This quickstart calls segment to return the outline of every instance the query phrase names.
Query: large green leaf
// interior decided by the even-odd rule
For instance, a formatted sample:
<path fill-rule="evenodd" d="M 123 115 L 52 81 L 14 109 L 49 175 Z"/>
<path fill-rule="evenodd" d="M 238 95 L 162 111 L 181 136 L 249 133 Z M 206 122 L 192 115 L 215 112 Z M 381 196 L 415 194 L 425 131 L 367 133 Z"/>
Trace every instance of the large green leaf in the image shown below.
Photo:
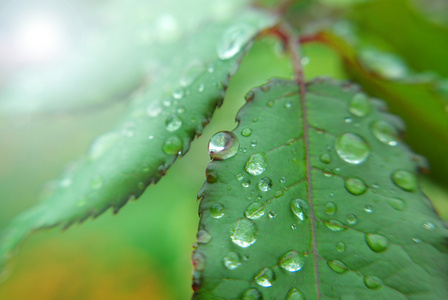
<path fill-rule="evenodd" d="M 448 297 L 447 282 L 448 257 L 445 243 L 448 231 L 418 187 L 414 155 L 400 139 L 401 123 L 397 118 L 385 112 L 383 103 L 369 98 L 353 84 L 318 80 L 309 83 L 301 96 L 296 81 L 272 80 L 267 84 L 250 92 L 247 97 L 248 103 L 239 111 L 237 128 L 232 133 L 223 133 L 211 139 L 214 160 L 207 167 L 207 181 L 199 195 L 202 199 L 199 212 L 201 217 L 198 235 L 198 245 L 193 255 L 195 299 L 444 299 Z M 219 146 L 224 144 L 224 150 L 220 153 Z"/>
<path fill-rule="evenodd" d="M 263 28 L 272 24 L 272 19 L 264 14 L 253 11 L 245 11 L 231 21 L 208 24 L 201 32 L 169 50 L 173 53 L 171 63 L 164 66 L 166 72 L 161 72 L 155 82 L 134 97 L 130 109 L 116 129 L 100 137 L 93 143 L 87 156 L 69 167 L 61 180 L 57 182 L 45 201 L 17 217 L 5 231 L 0 242 L 0 261 L 1 263 L 23 238 L 33 231 L 58 225 L 66 227 L 75 222 L 82 221 L 91 216 L 97 216 L 110 207 L 116 212 L 129 200 L 140 196 L 149 184 L 157 182 L 175 160 L 188 151 L 192 139 L 201 133 L 203 128 L 208 122 L 215 108 L 221 104 L 229 76 L 234 73 L 245 50 L 250 46 L 252 38 Z"/>

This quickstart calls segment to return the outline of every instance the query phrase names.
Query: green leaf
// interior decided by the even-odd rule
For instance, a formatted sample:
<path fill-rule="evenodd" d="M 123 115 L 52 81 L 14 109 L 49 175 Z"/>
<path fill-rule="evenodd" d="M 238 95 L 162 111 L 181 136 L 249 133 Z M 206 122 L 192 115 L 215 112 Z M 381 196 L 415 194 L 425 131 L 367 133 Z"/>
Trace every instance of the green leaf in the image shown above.
<path fill-rule="evenodd" d="M 244 53 L 249 47 L 253 38 L 260 30 L 273 23 L 272 18 L 256 11 L 247 11 L 232 20 L 209 24 L 198 34 L 171 49 L 171 54 L 182 48 L 182 52 L 172 56 L 170 65 L 165 65 L 165 72 L 160 73 L 158 79 L 134 98 L 128 112 L 115 130 L 101 136 L 93 143 L 87 156 L 69 167 L 61 180 L 57 182 L 44 201 L 17 217 L 4 232 L 0 244 L 0 263 L 4 260 L 29 233 L 38 229 L 52 227 L 58 225 L 67 227 L 76 222 L 80 222 L 91 216 L 97 216 L 112 206 L 116 213 L 127 201 L 139 197 L 148 185 L 157 182 L 176 159 L 187 152 L 194 137 L 201 134 L 203 128 L 209 121 L 215 108 L 221 104 L 230 75 L 235 72 Z"/>
<path fill-rule="evenodd" d="M 207 181 L 201 191 L 200 220 L 197 248 L 193 254 L 195 299 L 443 299 L 448 297 L 447 280 L 448 255 L 445 243 L 448 232 L 417 184 L 414 155 L 400 139 L 401 123 L 397 118 L 385 112 L 382 102 L 368 97 L 353 84 L 319 80 L 308 83 L 302 97 L 296 82 L 276 79 L 248 93 L 246 104 L 237 115 L 239 125 L 231 132 L 235 139 L 225 145 L 239 144 L 239 149 L 234 156 L 222 160 L 214 159 L 207 168 Z M 218 145 L 212 137 L 211 145 Z"/>

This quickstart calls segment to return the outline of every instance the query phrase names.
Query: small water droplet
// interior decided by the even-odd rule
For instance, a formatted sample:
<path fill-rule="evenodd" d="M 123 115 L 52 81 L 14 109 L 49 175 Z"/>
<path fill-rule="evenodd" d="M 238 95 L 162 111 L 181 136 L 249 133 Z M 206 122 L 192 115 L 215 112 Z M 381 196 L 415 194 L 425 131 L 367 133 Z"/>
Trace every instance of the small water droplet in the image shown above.
<path fill-rule="evenodd" d="M 274 105 L 274 101 L 269 101 L 267 104 L 268 107 L 272 107 Z"/>
<path fill-rule="evenodd" d="M 295 288 L 291 288 L 288 293 L 286 297 L 286 300 L 306 300 L 306 298 L 304 294 L 302 292 Z"/>
<path fill-rule="evenodd" d="M 177 88 L 179 89 L 174 90 L 172 94 L 173 98 L 179 100 L 183 98 L 184 94 L 184 90 L 181 88 Z"/>
<path fill-rule="evenodd" d="M 275 194 L 275 198 L 279 198 L 283 196 L 285 191 L 284 190 L 280 190 Z"/>
<path fill-rule="evenodd" d="M 240 181 L 241 182 L 244 178 L 243 174 L 241 173 L 237 174 L 236 177 L 237 181 Z"/>
<path fill-rule="evenodd" d="M 267 158 L 265 154 L 266 153 L 254 153 L 256 154 L 252 154 L 246 164 L 245 169 L 248 173 L 254 176 L 257 176 L 261 174 L 266 170 L 267 166 Z"/>
<path fill-rule="evenodd" d="M 165 122 L 166 128 L 169 132 L 172 132 L 177 130 L 181 127 L 182 123 L 182 121 L 179 117 L 175 115 L 172 115 L 168 117 Z"/>
<path fill-rule="evenodd" d="M 247 179 L 243 179 L 241 185 L 246 188 L 248 188 L 250 186 L 251 182 L 250 180 L 246 178 Z"/>
<path fill-rule="evenodd" d="M 327 202 L 325 205 L 325 209 L 324 210 L 327 215 L 334 215 L 336 213 L 337 209 L 337 207 L 335 203 L 331 202 Z"/>
<path fill-rule="evenodd" d="M 280 183 L 286 183 L 286 178 L 285 177 L 281 177 L 280 179 Z"/>
<path fill-rule="evenodd" d="M 254 123 L 258 121 L 258 117 L 254 117 L 252 120 Z"/>
<path fill-rule="evenodd" d="M 296 230 L 297 229 L 297 225 L 296 224 L 292 224 L 291 227 L 292 230 Z"/>
<path fill-rule="evenodd" d="M 182 114 L 186 111 L 184 106 L 179 106 L 181 107 L 178 107 L 176 111 L 178 112 L 176 113 Z"/>
<path fill-rule="evenodd" d="M 255 280 L 257 283 L 258 284 L 263 287 L 271 287 L 276 278 L 275 274 L 273 270 L 269 268 L 264 268 L 260 273 L 255 276 Z"/>
<path fill-rule="evenodd" d="M 370 289 L 377 289 L 381 287 L 382 285 L 382 281 L 378 277 L 372 276 L 367 276 L 364 278 L 364 282 L 366 286 Z"/>
<path fill-rule="evenodd" d="M 270 211 L 268 215 L 270 219 L 272 219 L 276 217 L 278 215 L 274 212 L 276 211 L 271 211 L 271 213 Z"/>
<path fill-rule="evenodd" d="M 351 164 L 361 164 L 366 160 L 369 155 L 370 151 L 368 146 L 366 142 L 359 136 L 355 134 L 351 133 L 345 133 L 341 135 L 336 139 L 335 147 L 336 151 L 340 157 L 342 159 L 347 162 Z"/>
<path fill-rule="evenodd" d="M 261 191 L 266 192 L 270 190 L 271 190 L 273 184 L 271 179 L 267 177 L 264 177 L 260 179 L 258 183 L 258 186 Z"/>
<path fill-rule="evenodd" d="M 95 160 L 101 157 L 105 153 L 116 143 L 120 136 L 115 132 L 111 132 L 102 135 L 94 141 L 89 150 L 89 157 L 91 160 Z"/>
<path fill-rule="evenodd" d="M 365 238 L 367 244 L 371 250 L 377 253 L 385 251 L 388 248 L 389 244 L 389 240 L 385 237 L 379 234 L 367 234 L 366 233 Z"/>
<path fill-rule="evenodd" d="M 170 107 L 172 103 L 172 100 L 169 98 L 167 98 L 163 100 L 162 101 L 163 106 L 168 107 Z"/>
<path fill-rule="evenodd" d="M 239 267 L 241 264 L 240 258 L 238 254 L 234 252 L 229 252 L 224 258 L 224 264 L 227 269 L 232 270 L 233 270 Z"/>
<path fill-rule="evenodd" d="M 252 129 L 248 127 L 246 127 L 242 129 L 241 134 L 243 136 L 247 137 L 251 135 L 252 133 Z"/>
<path fill-rule="evenodd" d="M 103 180 L 101 176 L 100 175 L 96 175 L 98 176 L 93 177 L 91 181 L 90 180 L 90 185 L 92 189 L 99 189 L 101 188 L 103 184 Z"/>
<path fill-rule="evenodd" d="M 345 252 L 346 246 L 343 242 L 338 242 L 336 246 L 336 248 L 337 252 L 341 253 Z"/>
<path fill-rule="evenodd" d="M 239 144 L 238 138 L 231 132 L 225 131 L 221 131 L 212 136 L 209 142 L 208 149 L 209 154 L 211 158 L 222 160 L 232 157 L 236 154 L 238 150 Z"/>
<path fill-rule="evenodd" d="M 152 102 L 150 103 L 149 103 L 146 109 L 146 112 L 148 116 L 154 118 L 158 116 L 161 113 L 162 109 L 162 108 L 158 102 Z"/>
<path fill-rule="evenodd" d="M 352 123 L 353 121 L 353 119 L 349 117 L 345 117 L 347 118 L 344 118 L 344 121 L 347 123 Z"/>
<path fill-rule="evenodd" d="M 396 210 L 401 211 L 404 209 L 405 204 L 403 200 L 402 199 L 394 198 L 386 198 L 387 202 L 390 206 Z"/>
<path fill-rule="evenodd" d="M 413 237 L 412 240 L 414 242 L 418 244 L 423 242 L 422 241 L 421 239 L 417 237 Z"/>
<path fill-rule="evenodd" d="M 257 219 L 263 216 L 265 212 L 265 206 L 258 202 L 253 202 L 253 203 L 249 205 L 245 211 L 245 216 L 250 219 Z"/>
<path fill-rule="evenodd" d="M 171 155 L 178 154 L 178 152 L 182 150 L 183 146 L 183 141 L 177 136 L 170 136 L 165 142 L 162 148 L 165 153 Z"/>
<path fill-rule="evenodd" d="M 254 147 L 258 146 L 257 145 L 257 141 L 256 140 L 252 140 L 251 142 L 251 146 Z"/>
<path fill-rule="evenodd" d="M 423 223 L 422 226 L 425 230 L 432 231 L 436 230 L 436 225 L 433 223 L 429 221 L 427 221 Z"/>
<path fill-rule="evenodd" d="M 263 298 L 261 294 L 257 289 L 251 288 L 247 290 L 246 290 L 242 296 L 241 300 L 262 300 Z"/>
<path fill-rule="evenodd" d="M 398 130 L 392 125 L 384 121 L 380 120 L 375 122 L 371 125 L 371 130 L 374 136 L 380 141 L 390 146 L 397 146 L 398 144 Z"/>
<path fill-rule="evenodd" d="M 204 244 L 208 243 L 211 239 L 211 236 L 209 232 L 205 230 L 199 230 L 197 234 L 197 242 L 200 243 Z"/>
<path fill-rule="evenodd" d="M 308 218 L 310 210 L 309 204 L 305 201 L 301 199 L 295 199 L 291 201 L 290 206 L 293 213 L 298 217 L 300 221 L 304 221 L 307 216 Z"/>
<path fill-rule="evenodd" d="M 188 65 L 187 66 L 183 72 L 180 79 L 179 84 L 183 87 L 187 87 L 193 83 L 204 71 L 205 73 L 205 68 L 204 64 L 200 61 L 199 60 L 195 60 Z"/>
<path fill-rule="evenodd" d="M 210 210 L 211 215 L 212 217 L 217 219 L 221 218 L 224 214 L 224 206 L 222 204 L 218 203 L 214 204 L 213 204 Z"/>
<path fill-rule="evenodd" d="M 217 45 L 217 49 L 218 57 L 222 60 L 226 60 L 231 58 L 241 51 L 242 47 L 246 44 L 255 32 L 255 28 L 246 24 L 241 24 L 230 27 L 226 30 L 223 35 L 220 41 Z"/>
<path fill-rule="evenodd" d="M 361 179 L 353 178 L 347 178 L 345 181 L 345 186 L 346 188 L 351 194 L 356 195 L 360 195 L 364 193 L 367 189 L 367 187 L 365 183 Z"/>
<path fill-rule="evenodd" d="M 337 273 L 341 274 L 346 272 L 350 269 L 341 261 L 337 260 L 332 260 L 334 261 L 330 261 L 327 263 L 330 268 Z"/>
<path fill-rule="evenodd" d="M 309 64 L 310 62 L 310 57 L 306 56 L 303 56 L 300 60 L 301 64 L 304 66 Z"/>
<path fill-rule="evenodd" d="M 153 140 L 154 138 L 154 136 L 153 135 L 149 135 L 148 138 L 149 140 Z"/>
<path fill-rule="evenodd" d="M 230 234 L 231 239 L 233 243 L 243 248 L 248 247 L 256 242 L 257 235 L 256 230 L 255 224 L 250 220 L 245 218 L 241 218 L 233 223 L 231 227 Z"/>
<path fill-rule="evenodd" d="M 353 96 L 353 97 L 350 102 L 349 107 L 349 111 L 354 115 L 359 117 L 363 117 L 369 113 L 371 109 L 371 105 L 366 94 L 362 93 L 358 93 Z"/>
<path fill-rule="evenodd" d="M 198 85 L 198 92 L 200 93 L 204 92 L 205 88 L 205 85 L 202 83 Z"/>
<path fill-rule="evenodd" d="M 194 268 L 197 271 L 203 271 L 205 268 L 205 257 L 201 254 L 197 252 L 194 252 L 192 256 L 192 260 Z"/>
<path fill-rule="evenodd" d="M 352 214 L 348 214 L 346 220 L 348 224 L 352 226 L 357 224 L 358 220 L 359 219 L 355 216 L 357 215 Z"/>
<path fill-rule="evenodd" d="M 398 186 L 403 189 L 407 191 L 414 191 L 417 187 L 417 181 L 415 175 L 407 171 L 401 170 L 397 171 L 395 171 L 392 175 L 393 182 Z"/>
<path fill-rule="evenodd" d="M 327 164 L 331 163 L 331 158 L 329 154 L 327 153 L 323 153 L 320 157 L 320 161 L 323 163 Z"/>
<path fill-rule="evenodd" d="M 291 101 L 287 101 L 285 104 L 286 109 L 287 108 L 291 108 L 292 106 L 292 102 Z"/>
<path fill-rule="evenodd" d="M 302 269 L 304 265 L 305 261 L 304 257 L 296 251 L 290 251 L 284 255 L 280 260 L 279 262 L 279 266 L 285 270 L 291 272 L 296 272 Z"/>
<path fill-rule="evenodd" d="M 373 207 L 370 205 L 366 205 L 364 208 L 364 210 L 368 213 L 373 213 Z"/>
<path fill-rule="evenodd" d="M 346 229 L 342 223 L 336 220 L 330 220 L 328 221 L 324 221 L 325 226 L 329 229 L 335 232 L 345 231 Z"/>

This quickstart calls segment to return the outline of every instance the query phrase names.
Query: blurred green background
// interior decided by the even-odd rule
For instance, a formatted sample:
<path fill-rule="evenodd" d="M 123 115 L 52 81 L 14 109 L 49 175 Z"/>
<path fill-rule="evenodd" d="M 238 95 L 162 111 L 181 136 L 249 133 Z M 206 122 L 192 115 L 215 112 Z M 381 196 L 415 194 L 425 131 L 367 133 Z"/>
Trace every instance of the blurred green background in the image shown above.
<path fill-rule="evenodd" d="M 178 160 L 158 184 L 147 189 L 141 198 L 128 204 L 115 216 L 109 211 L 93 221 L 89 219 L 81 225 L 75 225 L 63 232 L 58 229 L 39 232 L 30 237 L 8 266 L 8 272 L 0 281 L 0 299 L 11 300 L 34 299 L 38 300 L 81 299 L 188 299 L 191 294 L 191 253 L 198 221 L 196 196 L 205 179 L 205 169 L 209 161 L 206 144 L 213 133 L 222 130 L 232 130 L 235 126 L 234 117 L 239 108 L 244 104 L 244 95 L 250 88 L 261 84 L 272 76 L 291 77 L 291 70 L 288 59 L 282 52 L 282 44 L 268 37 L 258 40 L 243 62 L 239 71 L 232 79 L 223 105 L 215 114 L 210 124 L 184 157 Z M 0 115 L 0 228 L 4 227 L 15 216 L 38 201 L 38 196 L 46 182 L 58 177 L 64 166 L 86 152 L 91 141 L 97 136 L 115 125 L 128 101 L 124 100 L 107 102 L 92 109 L 84 109 L 80 112 L 48 113 L 22 113 L 12 116 Z M 348 79 L 343 59 L 329 47 L 313 43 L 303 46 L 305 73 L 307 79 L 325 75 L 340 79 Z M 309 16 L 308 27 L 323 20 L 340 27 L 346 26 L 339 20 L 353 20 L 349 17 L 357 12 L 357 2 L 384 2 L 380 1 L 327 1 L 318 1 L 320 9 L 324 4 L 327 9 L 316 12 L 316 8 L 298 6 L 292 17 L 299 18 L 306 9 L 316 15 L 314 20 Z M 448 220 L 448 192 L 443 183 L 436 183 L 429 177 L 420 177 L 424 189 L 444 219 Z M 387 39 L 370 38 L 378 33 L 373 29 L 364 28 L 362 32 L 363 44 L 385 50 L 396 49 L 388 44 Z M 11 76 L 17 76 L 27 67 L 21 66 L 19 71 L 5 68 L 5 62 L 0 69 L 0 92 L 8 83 Z M 429 18 L 439 26 L 446 26 L 448 20 L 436 9 L 432 10 L 426 8 L 421 17 Z M 434 8 L 444 1 L 431 1 Z M 108 88 L 106 80 L 100 88 Z M 408 65 L 411 58 L 403 58 Z"/>

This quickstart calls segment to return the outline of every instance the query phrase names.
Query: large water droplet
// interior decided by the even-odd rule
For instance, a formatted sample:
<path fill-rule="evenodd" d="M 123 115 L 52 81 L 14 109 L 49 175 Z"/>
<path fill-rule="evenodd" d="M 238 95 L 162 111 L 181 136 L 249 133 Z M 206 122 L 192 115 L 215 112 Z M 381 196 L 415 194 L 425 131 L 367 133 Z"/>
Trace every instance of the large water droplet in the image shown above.
<path fill-rule="evenodd" d="M 255 203 L 250 204 L 245 211 L 245 216 L 250 219 L 257 219 L 261 217 L 265 214 L 265 206 L 258 202 L 253 202 Z"/>
<path fill-rule="evenodd" d="M 208 149 L 209 154 L 211 158 L 223 160 L 229 158 L 233 156 L 237 153 L 239 145 L 238 138 L 231 132 L 226 131 L 222 131 L 217 133 L 213 135 L 209 142 Z"/>
<path fill-rule="evenodd" d="M 211 236 L 209 232 L 205 230 L 199 230 L 197 234 L 197 242 L 200 243 L 204 244 L 208 243 L 211 239 Z"/>
<path fill-rule="evenodd" d="M 367 189 L 367 188 L 365 184 L 361 179 L 353 178 L 347 178 L 345 181 L 345 186 L 346 188 L 351 194 L 356 195 L 360 195 L 364 193 Z"/>
<path fill-rule="evenodd" d="M 378 277 L 372 276 L 367 276 L 364 278 L 364 282 L 366 286 L 370 289 L 377 289 L 381 287 L 382 285 L 382 281 Z"/>
<path fill-rule="evenodd" d="M 238 254 L 234 252 L 229 252 L 224 258 L 224 264 L 227 269 L 232 270 L 238 268 L 241 264 L 240 258 Z"/>
<path fill-rule="evenodd" d="M 192 82 L 198 78 L 201 74 L 205 72 L 205 68 L 204 64 L 200 61 L 197 60 L 192 62 L 186 67 L 181 76 L 179 83 L 182 87 L 187 87 L 192 84 Z"/>
<path fill-rule="evenodd" d="M 308 218 L 309 214 L 310 208 L 308 203 L 305 201 L 301 199 L 295 199 L 291 201 L 290 206 L 293 213 L 298 217 L 300 221 L 304 221 L 307 216 Z"/>
<path fill-rule="evenodd" d="M 262 300 L 263 298 L 261 294 L 257 289 L 251 288 L 247 290 L 246 290 L 242 296 L 241 300 Z"/>
<path fill-rule="evenodd" d="M 407 171 L 401 170 L 397 171 L 396 171 L 392 174 L 392 178 L 395 184 L 403 189 L 407 191 L 414 191 L 417 187 L 417 181 L 415 175 Z"/>
<path fill-rule="evenodd" d="M 178 152 L 182 151 L 183 147 L 183 141 L 177 136 L 170 136 L 165 142 L 162 148 L 165 153 L 171 155 L 177 154 Z"/>
<path fill-rule="evenodd" d="M 341 261 L 338 260 L 328 261 L 328 266 L 334 271 L 337 273 L 341 274 L 346 272 L 350 269 Z"/>
<path fill-rule="evenodd" d="M 388 248 L 389 244 L 389 240 L 385 237 L 379 234 L 366 234 L 365 238 L 367 243 L 367 244 L 371 250 L 378 253 L 384 251 Z"/>
<path fill-rule="evenodd" d="M 260 175 L 261 174 L 266 170 L 267 166 L 267 158 L 265 153 L 254 153 L 256 154 L 252 154 L 246 164 L 245 169 L 248 173 L 254 176 Z"/>
<path fill-rule="evenodd" d="M 366 94 L 362 93 L 358 93 L 353 96 L 353 97 L 350 102 L 349 107 L 349 111 L 354 115 L 360 117 L 362 117 L 366 115 L 370 112 L 371 106 L 371 105 Z"/>
<path fill-rule="evenodd" d="M 255 32 L 255 28 L 246 24 L 241 24 L 230 27 L 226 30 L 223 35 L 220 41 L 217 45 L 217 49 L 218 57 L 223 60 L 226 60 L 231 58 L 241 51 L 242 47 L 245 45 Z"/>
<path fill-rule="evenodd" d="M 398 144 L 398 132 L 396 128 L 392 125 L 384 121 L 380 120 L 373 123 L 371 127 L 371 130 L 373 134 L 377 139 L 386 144 L 390 146 L 397 146 Z"/>
<path fill-rule="evenodd" d="M 264 177 L 260 179 L 258 183 L 258 186 L 261 191 L 266 192 L 270 190 L 271 190 L 273 184 L 271 179 L 267 177 Z"/>
<path fill-rule="evenodd" d="M 243 248 L 248 247 L 256 242 L 257 234 L 255 224 L 250 220 L 245 218 L 241 218 L 233 223 L 231 227 L 230 233 L 230 237 L 233 243 Z"/>
<path fill-rule="evenodd" d="M 286 299 L 287 300 L 306 300 L 306 298 L 304 294 L 302 292 L 295 288 L 291 288 L 288 293 Z"/>
<path fill-rule="evenodd" d="M 168 131 L 171 132 L 178 130 L 181 126 L 182 125 L 182 121 L 179 117 L 175 115 L 170 115 L 166 120 L 165 124 Z"/>
<path fill-rule="evenodd" d="M 280 260 L 279 263 L 280 267 L 287 271 L 292 272 L 296 272 L 302 269 L 305 261 L 303 256 L 301 255 L 296 251 L 290 251 L 284 255 Z"/>
<path fill-rule="evenodd" d="M 211 207 L 210 212 L 212 217 L 217 219 L 221 218 L 224 214 L 224 206 L 222 204 L 218 203 L 211 205 Z"/>
<path fill-rule="evenodd" d="M 338 232 L 343 231 L 347 229 L 342 223 L 336 220 L 331 220 L 327 221 L 324 221 L 325 226 L 331 230 L 335 232 Z"/>
<path fill-rule="evenodd" d="M 96 175 L 98 176 L 93 177 L 91 181 L 90 180 L 90 185 L 92 189 L 99 189 L 101 188 L 103 184 L 103 180 L 101 176 L 100 175 Z"/>
<path fill-rule="evenodd" d="M 273 270 L 269 268 L 264 268 L 260 273 L 255 276 L 255 280 L 257 283 L 258 284 L 263 287 L 271 287 L 276 278 L 275 274 Z"/>
<path fill-rule="evenodd" d="M 359 164 L 365 161 L 370 153 L 369 148 L 365 141 L 359 136 L 355 134 L 351 133 L 345 133 L 336 138 L 335 148 L 340 158 L 347 162 L 351 164 Z"/>
<path fill-rule="evenodd" d="M 327 202 L 325 205 L 325 209 L 324 210 L 327 215 L 334 215 L 336 213 L 337 209 L 337 207 L 335 203 L 331 202 Z"/>

